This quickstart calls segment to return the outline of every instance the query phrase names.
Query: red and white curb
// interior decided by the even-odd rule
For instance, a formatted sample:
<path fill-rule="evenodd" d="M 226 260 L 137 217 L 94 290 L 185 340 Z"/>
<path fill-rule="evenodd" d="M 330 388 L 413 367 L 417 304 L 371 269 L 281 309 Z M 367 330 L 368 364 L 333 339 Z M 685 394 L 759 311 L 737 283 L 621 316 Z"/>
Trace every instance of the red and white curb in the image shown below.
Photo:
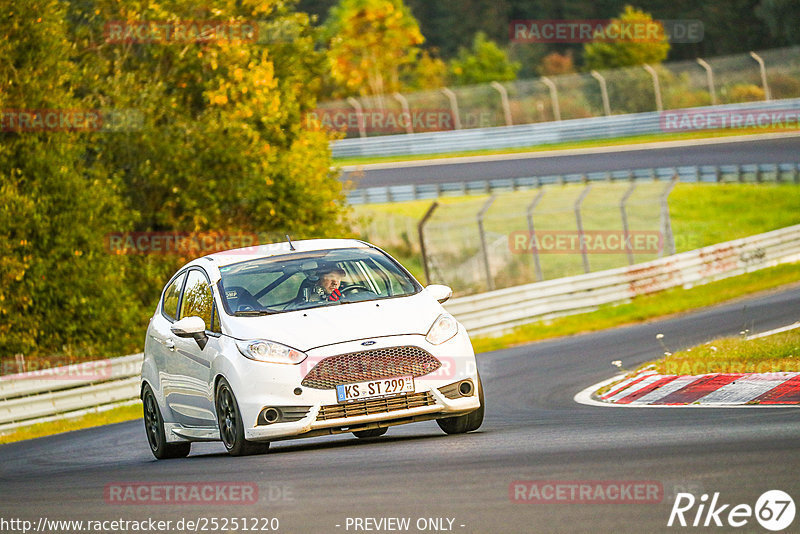
<path fill-rule="evenodd" d="M 787 407 L 800 405 L 800 372 L 755 373 L 718 373 L 699 375 L 661 375 L 649 368 L 633 376 L 620 380 L 623 374 L 589 387 L 574 396 L 574 401 L 588 405 L 612 407 Z M 598 396 L 594 392 L 613 383 L 605 394 Z"/>

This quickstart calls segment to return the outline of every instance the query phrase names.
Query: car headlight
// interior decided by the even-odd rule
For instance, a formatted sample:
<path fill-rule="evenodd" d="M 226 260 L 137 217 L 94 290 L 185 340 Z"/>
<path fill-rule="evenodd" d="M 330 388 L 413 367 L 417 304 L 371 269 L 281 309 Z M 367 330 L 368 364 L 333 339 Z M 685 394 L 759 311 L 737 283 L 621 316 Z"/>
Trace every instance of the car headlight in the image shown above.
<path fill-rule="evenodd" d="M 257 339 L 258 340 L 235 341 L 240 352 L 246 357 L 254 360 L 273 363 L 290 364 L 298 364 L 305 360 L 307 356 L 305 353 L 284 345 L 270 341 Z"/>
<path fill-rule="evenodd" d="M 426 335 L 426 340 L 432 344 L 438 345 L 454 337 L 458 331 L 458 324 L 455 319 L 455 318 L 448 314 L 442 314 L 436 319 Z"/>

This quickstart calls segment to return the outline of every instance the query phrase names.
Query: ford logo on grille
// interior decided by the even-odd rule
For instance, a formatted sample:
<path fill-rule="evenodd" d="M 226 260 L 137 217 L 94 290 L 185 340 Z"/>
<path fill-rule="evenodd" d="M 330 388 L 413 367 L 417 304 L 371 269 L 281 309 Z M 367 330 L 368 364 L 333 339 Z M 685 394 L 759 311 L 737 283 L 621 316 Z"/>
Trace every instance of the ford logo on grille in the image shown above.
<path fill-rule="evenodd" d="M 372 341 L 366 341 L 361 343 L 362 346 L 370 346 L 376 344 L 376 341 Z"/>

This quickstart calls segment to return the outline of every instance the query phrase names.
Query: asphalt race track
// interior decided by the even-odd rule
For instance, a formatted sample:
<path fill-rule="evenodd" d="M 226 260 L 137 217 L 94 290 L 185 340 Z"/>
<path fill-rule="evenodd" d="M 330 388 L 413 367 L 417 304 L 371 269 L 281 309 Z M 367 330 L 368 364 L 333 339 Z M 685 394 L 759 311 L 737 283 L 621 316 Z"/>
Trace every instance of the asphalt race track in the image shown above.
<path fill-rule="evenodd" d="M 671 148 L 660 148 L 575 155 L 558 155 L 557 151 L 545 157 L 508 159 L 486 162 L 470 162 L 415 166 L 399 166 L 387 169 L 370 169 L 358 172 L 343 173 L 343 178 L 356 180 L 358 188 L 381 186 L 454 182 L 589 172 L 596 172 L 642 168 L 707 165 L 800 162 L 800 137 L 785 137 L 764 140 L 731 142 L 709 145 L 687 145 Z"/>
<path fill-rule="evenodd" d="M 800 287 L 666 320 L 479 355 L 479 365 L 486 391 L 487 417 L 479 432 L 457 436 L 445 436 L 433 422 L 391 428 L 387 435 L 369 442 L 348 435 L 275 443 L 267 455 L 237 458 L 227 457 L 221 444 L 195 444 L 189 459 L 156 462 L 150 454 L 141 421 L 69 433 L 0 447 L 0 514 L 1 518 L 48 519 L 170 519 L 278 517 L 281 532 L 378 532 L 348 527 L 347 518 L 410 517 L 410 532 L 416 532 L 419 518 L 450 518 L 454 532 L 640 532 L 693 531 L 697 528 L 667 528 L 674 492 L 685 488 L 697 494 L 720 492 L 719 503 L 753 505 L 765 490 L 778 489 L 800 499 L 800 412 L 793 408 L 665 409 L 622 409 L 579 405 L 572 400 L 576 392 L 613 374 L 612 360 L 620 359 L 627 368 L 661 355 L 655 335 L 662 332 L 670 349 L 691 345 L 719 335 L 734 335 L 745 328 L 758 332 L 800 320 Z M 508 486 L 515 480 L 606 481 L 653 481 L 663 486 L 663 499 L 657 504 L 511 503 Z M 252 505 L 106 504 L 103 491 L 107 484 L 147 482 L 256 482 L 260 499 Z M 740 531 L 764 531 L 752 516 Z M 709 528 L 715 532 L 734 531 L 729 525 Z M 796 519 L 789 530 L 797 531 L 800 519 Z M 696 507 L 686 514 L 692 521 Z"/>

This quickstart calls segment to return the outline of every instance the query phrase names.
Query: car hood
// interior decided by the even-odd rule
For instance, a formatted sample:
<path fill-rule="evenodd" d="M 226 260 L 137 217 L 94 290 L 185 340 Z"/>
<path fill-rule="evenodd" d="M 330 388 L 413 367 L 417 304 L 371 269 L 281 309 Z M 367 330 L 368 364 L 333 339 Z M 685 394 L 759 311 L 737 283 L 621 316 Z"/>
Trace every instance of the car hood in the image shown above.
<path fill-rule="evenodd" d="M 307 351 L 322 346 L 356 340 L 395 335 L 416 334 L 426 335 L 437 316 L 445 311 L 439 303 L 423 292 L 412 296 L 328 306 L 257 317 L 227 317 L 226 326 L 233 337 L 240 339 L 265 339 L 283 344 L 302 351 Z"/>

